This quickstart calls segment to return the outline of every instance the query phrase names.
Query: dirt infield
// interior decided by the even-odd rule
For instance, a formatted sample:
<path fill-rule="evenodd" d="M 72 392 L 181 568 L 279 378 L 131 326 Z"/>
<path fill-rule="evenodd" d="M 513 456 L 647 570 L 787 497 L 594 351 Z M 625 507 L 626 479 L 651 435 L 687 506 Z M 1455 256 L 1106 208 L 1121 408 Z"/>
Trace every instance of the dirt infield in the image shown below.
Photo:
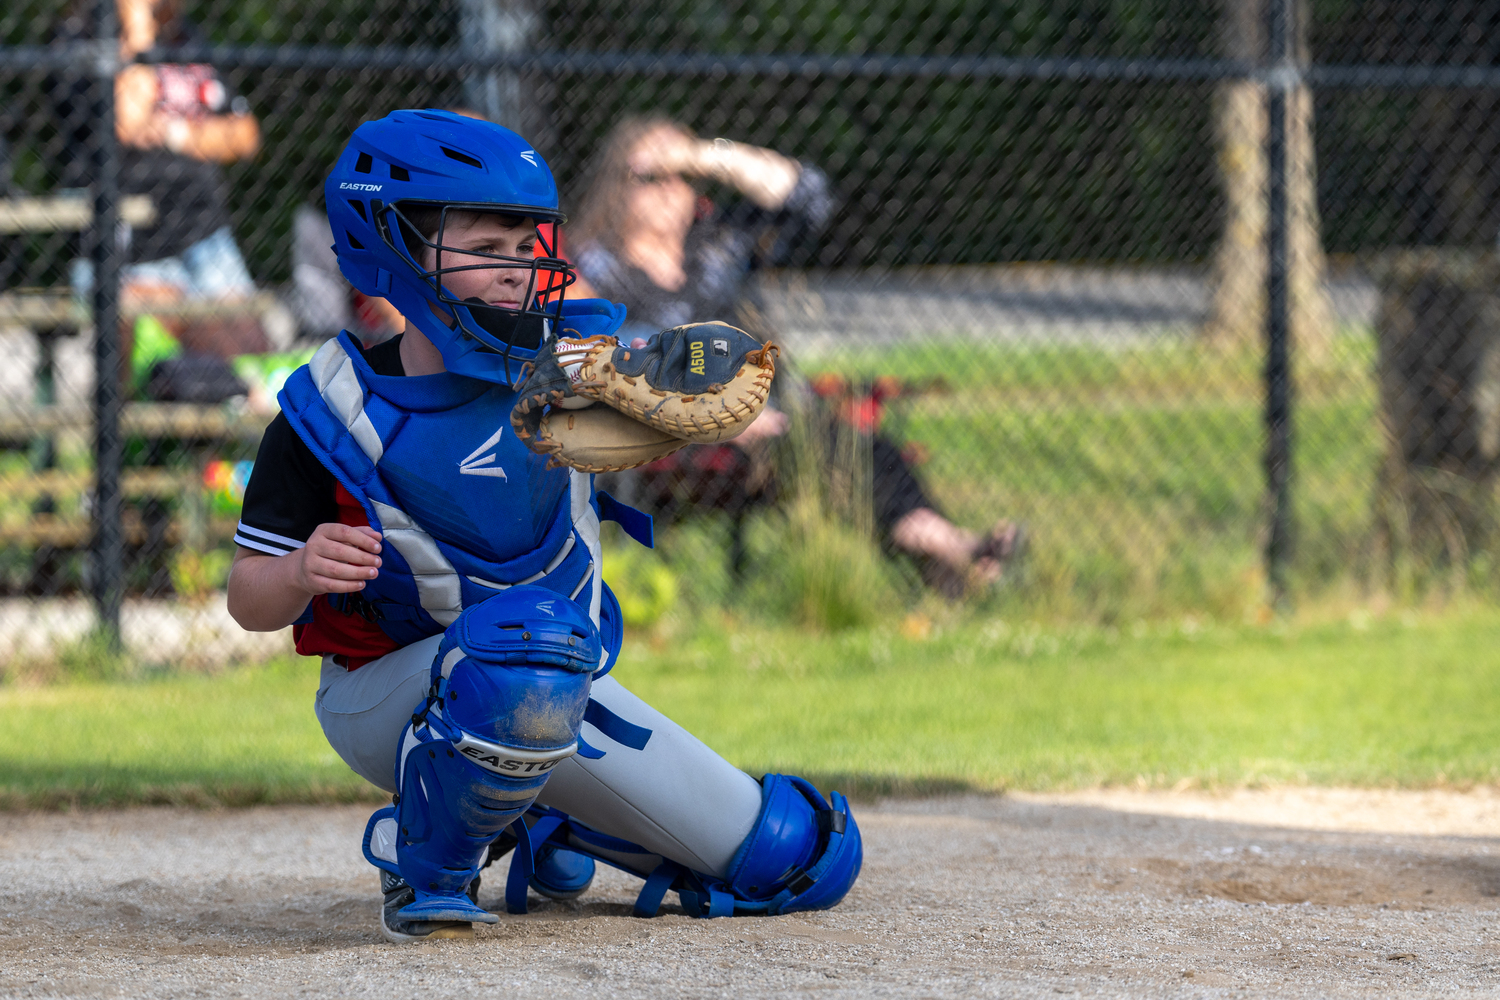
<path fill-rule="evenodd" d="M 1397 991 L 1403 996 L 1500 994 L 1500 839 L 1500 798 L 1488 793 L 1289 790 L 1223 795 L 1112 792 L 888 802 L 857 808 L 866 843 L 866 872 L 845 904 L 832 912 L 775 918 L 696 921 L 675 912 L 647 922 L 628 916 L 635 881 L 608 871 L 578 904 L 540 903 L 525 917 L 507 917 L 472 940 L 393 947 L 377 937 L 375 876 L 356 852 L 366 808 L 278 808 L 217 812 L 153 809 L 77 814 L 0 815 L 0 996 L 595 997 L 764 995 L 873 996 L 1348 996 Z M 498 877 L 481 892 L 481 901 L 498 909 Z"/>

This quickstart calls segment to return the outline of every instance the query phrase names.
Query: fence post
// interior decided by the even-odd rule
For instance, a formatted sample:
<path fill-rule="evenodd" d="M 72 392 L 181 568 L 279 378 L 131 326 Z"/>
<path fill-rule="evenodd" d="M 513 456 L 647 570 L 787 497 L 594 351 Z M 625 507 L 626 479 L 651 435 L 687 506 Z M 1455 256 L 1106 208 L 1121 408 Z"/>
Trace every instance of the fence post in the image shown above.
<path fill-rule="evenodd" d="M 121 647 L 120 619 L 123 590 L 124 541 L 122 519 L 121 472 L 123 449 L 120 432 L 122 355 L 119 331 L 119 280 L 121 248 L 118 234 L 119 152 L 115 128 L 115 77 L 119 66 L 116 0 L 98 0 L 95 11 L 95 39 L 92 65 L 95 157 L 93 220 L 90 235 L 90 255 L 94 266 L 93 317 L 95 348 L 94 450 L 95 484 L 93 511 L 93 581 L 98 630 L 113 651 Z"/>
<path fill-rule="evenodd" d="M 523 52 L 534 32 L 536 17 L 526 0 L 462 0 L 460 10 L 462 43 L 466 50 L 479 56 L 514 55 Z M 465 99 L 472 109 L 491 121 L 527 135 L 520 79 L 514 68 L 500 69 L 492 66 L 482 70 L 469 70 L 465 80 Z"/>
<path fill-rule="evenodd" d="M 1288 603 L 1287 566 L 1292 554 L 1293 530 L 1291 503 L 1291 390 L 1289 364 L 1289 334 L 1290 330 L 1287 147 L 1287 126 L 1290 98 L 1298 82 L 1298 68 L 1292 56 L 1293 0 L 1269 0 L 1267 101 L 1268 105 L 1267 154 L 1267 222 L 1268 260 L 1267 283 L 1267 349 L 1265 373 L 1266 470 L 1270 520 L 1265 556 L 1268 585 L 1273 606 L 1284 609 Z"/>

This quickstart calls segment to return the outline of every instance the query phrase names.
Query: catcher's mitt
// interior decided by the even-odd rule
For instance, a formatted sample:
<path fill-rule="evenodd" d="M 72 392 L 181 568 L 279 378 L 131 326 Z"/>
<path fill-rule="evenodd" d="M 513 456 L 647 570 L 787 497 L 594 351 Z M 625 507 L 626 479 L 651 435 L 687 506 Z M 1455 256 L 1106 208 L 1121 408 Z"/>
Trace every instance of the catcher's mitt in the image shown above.
<path fill-rule="evenodd" d="M 518 392 L 518 401 L 511 411 L 511 423 L 518 437 L 533 451 L 551 456 L 549 467 L 562 465 L 586 472 L 612 472 L 637 467 L 681 449 L 687 443 L 574 393 L 573 388 L 577 381 L 578 358 L 597 342 L 615 343 L 612 337 L 593 337 L 580 340 L 563 339 L 548 344 L 538 356 Z"/>
<path fill-rule="evenodd" d="M 612 338 L 595 338 L 583 352 L 574 389 L 577 394 L 598 401 L 670 435 L 690 442 L 709 443 L 728 440 L 739 434 L 763 410 L 775 372 L 776 346 L 760 343 L 744 331 L 720 322 L 706 322 L 671 328 L 651 338 L 645 347 L 637 348 L 611 343 Z"/>
<path fill-rule="evenodd" d="M 742 331 L 722 323 L 702 323 L 665 330 L 642 348 L 621 346 L 614 337 L 562 338 L 545 346 L 521 386 L 510 418 L 517 435 L 534 451 L 551 456 L 553 463 L 589 472 L 617 471 L 643 465 L 691 443 L 725 441 L 740 433 L 763 409 L 774 373 L 775 346 L 761 344 Z"/>

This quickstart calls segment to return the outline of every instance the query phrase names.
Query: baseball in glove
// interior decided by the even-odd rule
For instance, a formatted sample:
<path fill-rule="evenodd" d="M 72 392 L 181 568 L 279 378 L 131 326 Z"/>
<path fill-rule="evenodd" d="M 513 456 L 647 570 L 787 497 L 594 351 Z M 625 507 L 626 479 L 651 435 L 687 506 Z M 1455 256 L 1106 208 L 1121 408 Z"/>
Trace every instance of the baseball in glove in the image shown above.
<path fill-rule="evenodd" d="M 621 345 L 614 337 L 561 338 L 546 346 L 522 384 L 510 419 L 519 437 L 534 451 L 550 455 L 554 462 L 587 472 L 617 471 L 645 464 L 691 443 L 723 442 L 739 434 L 764 408 L 775 371 L 776 349 L 727 324 L 711 322 L 671 328 L 651 338 L 643 348 Z"/>
<path fill-rule="evenodd" d="M 598 400 L 632 418 L 685 441 L 707 443 L 726 441 L 738 435 L 763 410 L 775 372 L 776 346 L 761 343 L 743 331 L 718 321 L 674 327 L 652 337 L 643 348 L 596 341 L 584 353 L 575 390 L 579 395 Z"/>
<path fill-rule="evenodd" d="M 511 424 L 518 437 L 534 452 L 551 456 L 549 467 L 566 466 L 584 472 L 611 472 L 634 468 L 679 450 L 690 443 L 668 435 L 574 392 L 580 358 L 597 341 L 614 342 L 613 338 L 597 337 L 580 340 L 563 339 L 549 343 L 538 356 L 518 391 L 518 400 L 511 412 Z"/>

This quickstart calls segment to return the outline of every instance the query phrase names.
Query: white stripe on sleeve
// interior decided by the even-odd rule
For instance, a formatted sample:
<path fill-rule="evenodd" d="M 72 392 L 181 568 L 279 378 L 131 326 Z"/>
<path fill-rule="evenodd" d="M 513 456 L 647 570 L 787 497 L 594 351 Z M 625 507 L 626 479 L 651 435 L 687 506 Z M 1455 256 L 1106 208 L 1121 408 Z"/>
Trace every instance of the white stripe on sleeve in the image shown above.
<path fill-rule="evenodd" d="M 304 547 L 305 542 L 249 526 L 240 520 L 233 540 L 236 544 L 253 550 L 273 555 L 283 555 Z"/>

